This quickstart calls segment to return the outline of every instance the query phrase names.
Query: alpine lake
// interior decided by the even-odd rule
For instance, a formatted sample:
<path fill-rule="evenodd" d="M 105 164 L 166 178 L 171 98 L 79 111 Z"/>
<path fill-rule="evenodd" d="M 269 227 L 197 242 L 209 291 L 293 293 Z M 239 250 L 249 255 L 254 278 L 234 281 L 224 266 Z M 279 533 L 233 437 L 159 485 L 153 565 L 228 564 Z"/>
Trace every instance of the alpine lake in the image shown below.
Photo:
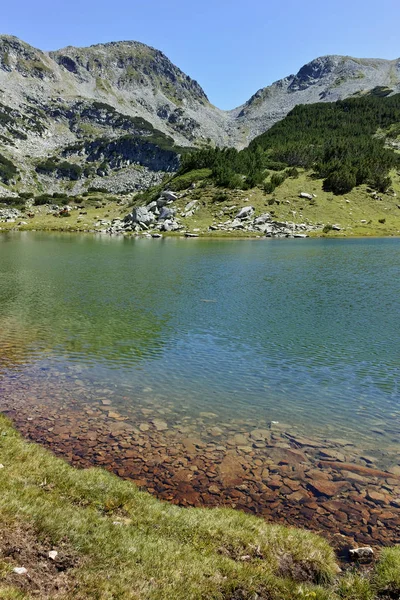
<path fill-rule="evenodd" d="M 101 466 L 129 479 L 162 499 L 185 506 L 230 506 L 260 515 L 268 521 L 294 524 L 323 532 L 330 538 L 382 545 L 398 543 L 400 531 L 400 239 L 217 240 L 168 238 L 159 240 L 74 234 L 0 233 L 0 408 L 26 437 L 42 444 L 78 467 Z"/>

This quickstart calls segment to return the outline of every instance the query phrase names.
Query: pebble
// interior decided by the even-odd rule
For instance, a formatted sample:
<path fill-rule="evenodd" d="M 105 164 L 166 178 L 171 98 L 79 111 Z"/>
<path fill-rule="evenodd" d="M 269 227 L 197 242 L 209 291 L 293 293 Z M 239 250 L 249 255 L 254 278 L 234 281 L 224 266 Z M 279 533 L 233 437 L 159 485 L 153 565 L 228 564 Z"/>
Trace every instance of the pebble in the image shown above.
<path fill-rule="evenodd" d="M 13 567 L 13 572 L 19 575 L 22 575 L 27 573 L 27 569 L 24 567 L 15 567 L 14 569 Z"/>

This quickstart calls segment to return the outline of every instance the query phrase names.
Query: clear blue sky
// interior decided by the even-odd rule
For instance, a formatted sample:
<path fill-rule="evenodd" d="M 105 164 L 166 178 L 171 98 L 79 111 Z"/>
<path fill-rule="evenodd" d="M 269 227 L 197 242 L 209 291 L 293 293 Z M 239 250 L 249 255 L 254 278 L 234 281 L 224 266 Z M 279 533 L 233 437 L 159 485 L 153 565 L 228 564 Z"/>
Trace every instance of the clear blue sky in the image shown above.
<path fill-rule="evenodd" d="M 2 0 L 0 32 L 15 35 L 43 50 L 57 49 L 69 45 L 84 46 L 101 42 L 121 40 L 137 40 L 160 49 L 179 67 L 202 85 L 211 102 L 221 108 L 228 109 L 240 105 L 259 89 L 287 75 L 297 72 L 302 65 L 316 57 L 326 54 L 341 54 L 363 57 L 400 58 L 400 0 L 394 0 L 272 0 L 201 0 L 195 3 L 190 0 Z"/>

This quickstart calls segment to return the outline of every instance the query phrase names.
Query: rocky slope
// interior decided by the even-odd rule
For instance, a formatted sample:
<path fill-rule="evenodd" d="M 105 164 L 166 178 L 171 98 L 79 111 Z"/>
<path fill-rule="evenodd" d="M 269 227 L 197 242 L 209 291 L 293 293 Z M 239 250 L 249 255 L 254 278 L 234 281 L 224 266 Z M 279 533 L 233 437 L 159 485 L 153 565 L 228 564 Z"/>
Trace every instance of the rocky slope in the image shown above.
<path fill-rule="evenodd" d="M 240 141 L 246 145 L 254 138 L 269 129 L 273 124 L 281 120 L 298 104 L 310 104 L 320 102 L 332 102 L 355 95 L 362 95 L 368 93 L 383 95 L 400 92 L 400 59 L 393 60 L 373 59 L 359 59 L 346 56 L 325 56 L 316 59 L 303 66 L 296 75 L 291 75 L 274 83 L 270 86 L 260 90 L 255 94 L 242 106 L 230 112 L 231 116 L 246 134 L 246 139 Z"/>
<path fill-rule="evenodd" d="M 137 42 L 116 42 L 83 48 L 69 47 L 58 51 L 46 53 L 34 48 L 14 37 L 3 35 L 0 39 L 0 195 L 10 195 L 12 191 L 31 190 L 46 192 L 80 193 L 89 187 L 115 192 L 124 192 L 143 188 L 160 181 L 164 173 L 176 170 L 182 149 L 209 143 L 242 147 L 288 113 L 296 104 L 330 101 L 360 93 L 391 93 L 400 90 L 400 61 L 375 60 L 333 56 L 319 58 L 304 66 L 299 72 L 258 91 L 246 104 L 232 111 L 222 111 L 211 105 L 199 84 L 183 73 L 162 52 Z"/>

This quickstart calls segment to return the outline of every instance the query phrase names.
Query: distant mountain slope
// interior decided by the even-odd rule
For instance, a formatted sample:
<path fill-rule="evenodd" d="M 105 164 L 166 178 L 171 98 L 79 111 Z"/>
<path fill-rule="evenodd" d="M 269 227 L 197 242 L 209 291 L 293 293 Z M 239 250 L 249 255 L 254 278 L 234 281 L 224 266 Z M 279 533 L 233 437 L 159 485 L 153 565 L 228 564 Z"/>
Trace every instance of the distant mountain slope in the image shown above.
<path fill-rule="evenodd" d="M 182 149 L 209 144 L 241 148 L 285 116 L 296 104 L 334 100 L 368 92 L 379 87 L 379 93 L 392 93 L 400 90 L 400 61 L 378 60 L 333 56 L 319 58 L 304 66 L 296 76 L 292 75 L 258 92 L 244 105 L 232 111 L 222 111 L 211 105 L 200 85 L 182 72 L 162 52 L 138 42 L 115 42 L 83 48 L 68 47 L 54 52 L 43 52 L 12 36 L 4 35 L 0 37 L 0 167 L 0 194 L 7 194 L 8 190 L 37 189 L 44 191 L 67 189 L 71 193 L 77 193 L 90 186 L 117 191 L 125 191 L 148 186 L 159 180 L 163 173 L 176 170 Z"/>
<path fill-rule="evenodd" d="M 274 83 L 270 86 L 260 90 L 254 95 L 242 106 L 231 112 L 236 121 L 247 129 L 247 142 L 269 129 L 273 124 L 279 121 L 298 104 L 312 104 L 318 102 L 332 102 L 350 97 L 354 95 L 361 95 L 376 89 L 382 93 L 394 93 L 400 91 L 400 59 L 395 60 L 371 59 L 359 59 L 341 56 L 325 56 L 316 59 L 302 67 L 296 75 L 291 75 Z"/>

